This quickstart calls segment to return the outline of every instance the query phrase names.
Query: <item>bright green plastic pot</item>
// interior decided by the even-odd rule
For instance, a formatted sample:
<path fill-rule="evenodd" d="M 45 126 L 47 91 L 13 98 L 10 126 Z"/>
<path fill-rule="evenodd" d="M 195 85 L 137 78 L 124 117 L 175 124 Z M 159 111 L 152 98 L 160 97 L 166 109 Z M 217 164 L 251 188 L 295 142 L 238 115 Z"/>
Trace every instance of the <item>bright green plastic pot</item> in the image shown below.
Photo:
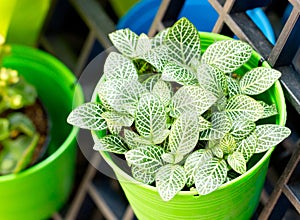
<path fill-rule="evenodd" d="M 136 181 L 115 163 L 110 154 L 106 152 L 100 152 L 105 161 L 111 166 L 115 173 L 137 218 L 142 220 L 153 219 L 153 220 L 160 219 L 168 220 L 183 219 L 205 219 L 209 220 L 216 219 L 241 219 L 243 220 L 251 218 L 257 207 L 265 179 L 271 154 L 274 148 L 263 154 L 257 154 L 249 163 L 250 169 L 244 174 L 233 180 L 224 184 L 217 190 L 207 195 L 203 196 L 197 195 L 196 191 L 180 191 L 172 200 L 165 202 L 161 199 L 155 187 L 146 185 Z M 284 95 L 280 83 L 277 81 L 269 90 L 262 94 L 259 98 L 270 104 L 275 103 L 279 114 L 269 119 L 269 122 L 284 125 L 286 118 L 286 109 Z M 211 44 L 217 40 L 228 39 L 228 37 L 210 33 L 204 33 L 200 32 L 201 42 L 201 46 L 204 51 L 210 43 Z M 241 73 L 252 68 L 257 67 L 261 60 L 261 56 L 253 51 L 252 56 L 248 63 L 236 72 Z M 262 66 L 266 67 L 270 67 L 267 62 L 263 62 Z M 94 94 L 94 100 L 97 94 Z"/>
<path fill-rule="evenodd" d="M 38 95 L 48 114 L 50 126 L 50 131 L 49 147 L 44 160 L 29 168 L 17 174 L 13 174 L 0 176 L 0 219 L 6 220 L 15 219 L 17 220 L 22 219 L 26 220 L 43 219 L 50 217 L 53 213 L 61 208 L 67 199 L 72 189 L 74 176 L 76 153 L 76 136 L 79 130 L 71 126 L 66 123 L 67 116 L 72 109 L 84 101 L 83 94 L 80 87 L 75 87 L 76 79 L 70 70 L 54 57 L 44 52 L 29 47 L 13 45 L 11 56 L 5 58 L 3 66 L 15 69 L 37 88 Z"/>

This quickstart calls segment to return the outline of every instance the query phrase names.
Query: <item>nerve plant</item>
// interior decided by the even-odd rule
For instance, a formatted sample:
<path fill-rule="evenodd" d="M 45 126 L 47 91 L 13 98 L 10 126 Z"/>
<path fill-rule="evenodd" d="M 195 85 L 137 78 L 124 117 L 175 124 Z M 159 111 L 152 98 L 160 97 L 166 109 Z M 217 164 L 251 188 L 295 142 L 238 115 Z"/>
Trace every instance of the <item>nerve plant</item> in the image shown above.
<path fill-rule="evenodd" d="M 24 107 L 32 104 L 36 101 L 37 95 L 35 88 L 23 79 L 16 70 L 3 67 L 0 66 L 0 175 L 18 172 L 24 168 L 30 163 L 33 152 L 38 142 L 39 136 L 33 123 L 24 113 L 17 111 Z M 0 65 L 1 63 L 1 58 L 9 51 L 6 46 L 0 46 Z"/>
<path fill-rule="evenodd" d="M 154 38 L 150 39 L 145 34 L 137 35 L 128 29 L 117 30 L 109 35 L 112 42 L 120 53 L 112 52 L 108 56 L 104 65 L 103 75 L 95 90 L 99 98 L 78 107 L 71 112 L 68 118 L 69 123 L 82 128 L 96 131 L 106 129 L 107 133 L 104 137 L 95 139 L 94 149 L 124 155 L 135 179 L 143 183 L 155 185 L 162 199 L 167 201 L 173 198 L 181 189 L 196 189 L 200 195 L 211 193 L 233 177 L 245 173 L 247 169 L 247 163 L 254 154 L 266 151 L 279 143 L 290 134 L 290 130 L 286 127 L 274 124 L 264 124 L 262 119 L 277 114 L 276 105 L 259 99 L 257 95 L 267 91 L 282 74 L 272 68 L 258 67 L 241 73 L 241 67 L 249 60 L 253 50 L 247 43 L 237 40 L 229 40 L 217 41 L 211 45 L 202 53 L 199 33 L 196 29 L 186 18 L 182 18 L 171 27 L 158 33 Z"/>

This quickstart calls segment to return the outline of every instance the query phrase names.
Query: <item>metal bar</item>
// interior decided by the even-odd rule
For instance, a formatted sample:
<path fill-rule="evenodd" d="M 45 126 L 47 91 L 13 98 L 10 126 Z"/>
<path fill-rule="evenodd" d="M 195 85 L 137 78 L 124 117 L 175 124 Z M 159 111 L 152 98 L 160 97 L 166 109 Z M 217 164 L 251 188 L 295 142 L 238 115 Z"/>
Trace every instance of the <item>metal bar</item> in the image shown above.
<path fill-rule="evenodd" d="M 167 9 L 169 5 L 171 0 L 163 0 L 158 10 L 154 19 L 148 32 L 148 36 L 152 37 L 153 36 L 154 36 L 158 29 L 158 24 L 161 23 L 162 20 Z"/>
<path fill-rule="evenodd" d="M 91 181 L 88 185 L 88 189 L 89 195 L 90 195 L 97 206 L 100 211 L 101 209 L 102 214 L 104 215 L 105 219 L 112 220 L 117 220 L 117 218 L 115 215 L 106 203 L 97 189 L 93 184 Z"/>
<path fill-rule="evenodd" d="M 277 42 L 274 47 L 270 54 L 268 61 L 271 65 L 275 67 L 278 66 L 282 66 L 291 64 L 292 60 L 296 53 L 298 48 L 294 45 L 299 45 L 300 39 L 300 22 L 299 18 L 300 12 L 294 7 L 277 41 Z M 294 32 L 299 32 L 297 33 Z"/>
<path fill-rule="evenodd" d="M 298 143 L 296 149 L 290 159 L 287 165 L 276 184 L 269 198 L 269 200 L 260 214 L 258 218 L 258 220 L 263 220 L 268 219 L 268 218 L 272 211 L 278 199 L 281 194 L 284 187 L 287 183 L 291 175 L 294 170 L 300 159 L 300 147 Z"/>
<path fill-rule="evenodd" d="M 300 202 L 296 195 L 294 193 L 291 189 L 286 183 L 283 187 L 283 192 L 285 195 L 296 209 L 298 212 L 299 214 L 300 212 Z"/>
<path fill-rule="evenodd" d="M 90 30 L 90 31 L 87 38 L 86 39 L 82 48 L 79 56 L 75 67 L 74 72 L 77 78 L 79 78 L 80 75 L 88 59 L 90 53 L 93 47 L 95 40 L 95 35 L 93 30 Z"/>
<path fill-rule="evenodd" d="M 108 16 L 105 11 L 101 6 L 98 1 L 94 0 L 70 0 L 73 6 L 77 11 L 88 26 L 91 29 L 95 32 L 95 36 L 104 47 L 107 48 L 111 47 L 112 45 L 107 35 L 115 30 L 115 25 L 112 21 Z"/>
<path fill-rule="evenodd" d="M 85 173 L 83 180 L 80 185 L 76 194 L 76 195 L 69 208 L 65 218 L 67 220 L 71 220 L 75 219 L 79 211 L 83 201 L 88 191 L 90 183 L 96 174 L 97 173 L 97 169 L 92 166 L 94 165 L 89 165 L 86 172 Z M 99 157 L 99 155 L 95 153 L 92 159 L 92 164 L 97 164 L 99 165 L 101 161 L 101 157 Z"/>

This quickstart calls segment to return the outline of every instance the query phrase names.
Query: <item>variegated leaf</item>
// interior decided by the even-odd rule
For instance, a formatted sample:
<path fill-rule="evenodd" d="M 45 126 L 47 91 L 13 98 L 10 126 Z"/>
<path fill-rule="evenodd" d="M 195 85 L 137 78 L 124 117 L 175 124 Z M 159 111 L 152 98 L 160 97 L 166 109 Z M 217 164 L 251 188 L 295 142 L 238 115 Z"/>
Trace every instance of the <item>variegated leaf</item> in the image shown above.
<path fill-rule="evenodd" d="M 102 130 L 108 128 L 104 119 L 101 115 L 105 110 L 103 106 L 99 103 L 92 102 L 88 102 L 81 105 L 74 109 L 69 115 L 67 119 L 68 123 L 73 125 L 84 129 L 95 130 Z"/>
<path fill-rule="evenodd" d="M 162 79 L 166 81 L 176 82 L 182 85 L 193 85 L 197 83 L 197 79 L 195 74 L 190 68 L 174 63 L 167 63 L 164 68 L 162 72 Z"/>
<path fill-rule="evenodd" d="M 281 73 L 275 69 L 263 67 L 259 67 L 252 69 L 246 73 L 245 74 L 241 79 L 240 82 L 240 86 L 241 90 L 244 94 L 251 95 L 256 95 L 261 93 L 265 91 L 271 87 L 277 79 L 279 79 L 281 75 Z"/>
<path fill-rule="evenodd" d="M 130 149 L 133 149 L 138 147 L 142 145 L 136 141 L 135 138 L 139 137 L 139 135 L 133 131 L 128 129 L 124 129 L 124 137 L 125 141 Z"/>
<path fill-rule="evenodd" d="M 224 154 L 229 154 L 233 152 L 236 148 L 236 142 L 234 138 L 231 134 L 227 133 L 224 137 L 222 137 L 220 141 L 220 145 L 219 145 L 222 150 Z"/>
<path fill-rule="evenodd" d="M 200 59 L 201 50 L 200 43 L 200 38 L 199 34 L 197 30 L 194 26 L 187 18 L 182 18 L 176 22 L 169 30 L 166 36 L 165 44 L 167 45 L 169 54 L 168 60 L 174 63 L 190 66 L 192 59 Z"/>
<path fill-rule="evenodd" d="M 158 170 L 163 164 L 161 157 L 164 152 L 162 148 L 158 146 L 152 145 L 153 146 L 147 145 L 149 146 L 142 146 L 138 148 L 132 149 L 125 153 L 126 160 L 127 160 L 129 164 L 136 166 L 137 166 L 141 169 L 145 170 L 148 174 L 155 174 Z"/>
<path fill-rule="evenodd" d="M 151 42 L 149 38 L 146 34 L 142 33 L 138 38 L 138 42 L 137 43 L 135 52 L 136 56 L 136 57 L 140 57 L 148 51 L 151 50 Z"/>
<path fill-rule="evenodd" d="M 210 95 L 206 90 L 199 86 L 182 86 L 174 95 L 171 101 L 170 110 L 170 114 L 171 116 L 176 118 L 183 114 L 191 112 L 197 112 L 198 115 L 200 115 L 210 108 L 210 106 L 216 101 L 215 97 Z"/>
<path fill-rule="evenodd" d="M 168 61 L 168 50 L 166 46 L 164 45 L 160 45 L 162 46 L 155 47 L 148 51 L 139 58 L 143 59 L 155 67 L 158 72 L 162 72 L 165 66 Z"/>
<path fill-rule="evenodd" d="M 148 173 L 144 170 L 137 166 L 132 165 L 131 167 L 131 171 L 134 178 L 139 181 L 145 184 L 149 184 L 148 185 L 152 184 L 155 180 L 155 175 L 153 174 Z"/>
<path fill-rule="evenodd" d="M 155 74 L 151 76 L 144 80 L 142 83 L 148 91 L 152 92 L 153 89 L 155 84 L 161 79 L 161 74 Z"/>
<path fill-rule="evenodd" d="M 246 161 L 242 153 L 237 151 L 230 154 L 228 156 L 227 161 L 231 168 L 238 173 L 241 174 L 245 173 L 247 168 L 246 167 Z"/>
<path fill-rule="evenodd" d="M 142 96 L 139 101 L 136 112 L 135 121 L 135 125 L 137 130 L 140 135 L 150 140 L 157 141 L 163 141 L 161 137 L 165 138 L 166 137 L 166 133 L 165 131 L 167 126 L 166 123 L 167 120 L 166 115 L 165 108 L 162 102 L 155 96 L 149 93 Z M 155 144 L 159 144 L 160 143 L 155 143 Z"/>
<path fill-rule="evenodd" d="M 168 106 L 171 100 L 172 95 L 171 85 L 166 82 L 162 81 L 164 80 L 160 80 L 156 82 L 153 88 L 152 93 L 158 97 L 159 97 L 162 102 L 163 102 L 164 106 Z"/>
<path fill-rule="evenodd" d="M 258 125 L 256 128 L 257 141 L 257 145 L 255 153 L 258 153 L 266 151 L 271 148 L 275 146 L 281 142 L 290 135 L 291 132 L 289 128 L 280 125 L 272 124 L 265 124 L 261 125 Z"/>
<path fill-rule="evenodd" d="M 236 95 L 242 94 L 241 90 L 239 86 L 239 84 L 237 80 L 229 76 L 226 76 L 228 85 L 228 92 L 229 98 L 230 98 Z"/>
<path fill-rule="evenodd" d="M 208 64 L 209 64 L 218 68 L 224 73 L 232 73 L 248 61 L 251 56 L 252 52 L 252 49 L 250 45 L 244 42 L 237 40 L 221 40 L 223 41 L 218 41 L 210 45 L 206 50 L 202 56 L 202 62 Z"/>
<path fill-rule="evenodd" d="M 227 93 L 227 80 L 225 75 L 218 69 L 206 64 L 202 64 L 197 70 L 197 78 L 199 83 L 203 88 L 212 93 L 215 97 L 219 97 L 222 96 Z"/>
<path fill-rule="evenodd" d="M 232 122 L 232 126 L 230 132 L 231 135 L 238 141 L 242 140 L 243 139 L 248 135 L 254 130 L 256 125 L 255 124 L 254 122 L 246 120 L 233 120 Z"/>
<path fill-rule="evenodd" d="M 237 146 L 236 151 L 242 153 L 246 161 L 250 161 L 249 160 L 255 152 L 257 143 L 256 133 L 254 130 L 249 136 L 242 140 L 238 142 L 237 141 Z"/>
<path fill-rule="evenodd" d="M 257 101 L 263 106 L 264 110 L 264 113 L 262 117 L 260 118 L 267 118 L 274 115 L 277 115 L 278 113 L 277 109 L 275 104 L 269 105 L 266 103 L 262 101 Z"/>
<path fill-rule="evenodd" d="M 184 167 L 187 178 L 187 183 L 185 184 L 189 187 L 193 185 L 194 183 L 194 178 L 195 174 L 199 167 L 203 164 L 208 160 L 212 158 L 213 158 L 212 152 L 209 150 L 203 149 L 199 149 L 188 156 L 185 162 Z"/>
<path fill-rule="evenodd" d="M 172 199 L 185 185 L 186 181 L 186 177 L 183 166 L 178 165 L 169 164 L 160 168 L 157 173 L 155 178 L 156 182 L 156 186 L 159 194 L 164 201 L 168 201 Z"/>
<path fill-rule="evenodd" d="M 199 127 L 199 132 L 206 130 L 210 128 L 211 128 L 212 125 L 211 122 L 210 122 L 203 117 L 201 116 L 198 117 Z"/>
<path fill-rule="evenodd" d="M 264 113 L 264 109 L 262 105 L 259 102 L 252 98 L 248 96 L 244 95 L 236 95 L 229 99 L 225 110 L 228 115 L 231 119 L 232 120 L 247 120 L 255 122 L 256 121 L 262 117 Z"/>
<path fill-rule="evenodd" d="M 156 144 L 161 144 L 168 136 L 170 132 L 170 130 L 169 130 L 165 129 L 167 130 L 162 130 L 158 135 L 150 136 L 146 137 L 142 136 L 135 137 L 134 140 L 135 141 L 138 143 L 143 144 L 149 145 Z M 156 135 L 156 132 L 155 133 Z"/>
<path fill-rule="evenodd" d="M 195 185 L 197 190 L 200 195 L 205 195 L 210 193 L 217 189 L 225 182 L 227 175 L 227 165 L 225 160 L 216 158 L 212 158 L 205 163 L 197 170 L 194 179 L 195 177 Z"/>
<path fill-rule="evenodd" d="M 175 164 L 175 153 L 169 152 L 168 153 L 164 153 L 162 156 L 163 161 L 167 163 L 174 164 Z"/>
<path fill-rule="evenodd" d="M 105 122 L 107 123 L 107 128 L 111 134 L 119 135 L 121 131 L 122 127 L 123 126 L 117 125 L 109 121 Z"/>
<path fill-rule="evenodd" d="M 101 100 L 104 99 L 115 111 L 120 112 L 125 114 L 128 113 L 134 116 L 137 104 L 139 99 L 141 95 L 147 91 L 143 85 L 137 81 L 135 81 L 127 79 L 113 79 L 115 80 L 110 80 L 103 83 L 102 86 L 98 89 L 98 93 L 101 98 Z"/>
<path fill-rule="evenodd" d="M 123 54 L 128 57 L 133 58 L 136 56 L 136 53 L 135 53 L 138 40 L 138 35 L 131 31 L 131 30 L 127 28 L 125 29 L 121 29 L 113 32 L 108 35 L 111 41 L 116 48 Z"/>
<path fill-rule="evenodd" d="M 138 76 L 137 71 L 132 61 L 126 57 L 121 54 L 115 52 L 111 52 L 108 56 L 105 62 L 104 67 L 104 73 L 106 78 L 111 80 L 112 79 L 127 79 L 138 80 Z"/>
<path fill-rule="evenodd" d="M 166 36 L 169 30 L 169 28 L 165 28 L 164 30 L 160 31 L 153 37 L 151 42 L 152 44 L 152 48 L 154 48 L 160 46 L 164 43 L 165 39 Z"/>
<path fill-rule="evenodd" d="M 222 157 L 223 159 L 224 153 L 220 146 L 220 140 L 210 140 L 208 143 L 207 147 L 209 148 L 207 149 L 210 149 L 213 155 L 221 159 Z"/>
<path fill-rule="evenodd" d="M 106 121 L 111 123 L 115 125 L 122 126 L 130 127 L 133 123 L 134 122 L 134 118 L 128 114 L 124 114 L 114 111 L 105 111 L 107 112 L 103 112 L 101 115 Z"/>
<path fill-rule="evenodd" d="M 107 135 L 103 137 L 95 140 L 95 144 L 93 148 L 94 150 L 101 151 L 106 151 L 118 154 L 123 154 L 127 152 L 128 150 L 127 146 L 126 146 L 124 141 L 119 136 L 115 135 Z"/>
<path fill-rule="evenodd" d="M 200 133 L 200 140 L 212 140 L 221 139 L 224 135 L 230 131 L 231 125 L 231 121 L 230 119 L 225 112 L 215 112 L 212 114 L 211 121 L 211 127 L 208 129 Z"/>
<path fill-rule="evenodd" d="M 188 113 L 190 114 L 183 114 L 178 118 L 176 119 L 171 128 L 170 134 L 169 137 L 169 149 L 173 152 L 177 154 L 185 155 L 192 151 L 196 145 L 198 141 L 199 137 L 199 129 L 198 116 L 192 112 Z"/>

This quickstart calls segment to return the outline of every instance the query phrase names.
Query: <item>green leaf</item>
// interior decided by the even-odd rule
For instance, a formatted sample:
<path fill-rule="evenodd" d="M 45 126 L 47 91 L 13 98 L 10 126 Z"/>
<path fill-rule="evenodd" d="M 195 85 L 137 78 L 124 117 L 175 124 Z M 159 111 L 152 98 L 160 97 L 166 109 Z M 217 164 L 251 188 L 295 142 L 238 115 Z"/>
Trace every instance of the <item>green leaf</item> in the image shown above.
<path fill-rule="evenodd" d="M 209 129 L 205 130 L 200 133 L 200 140 L 214 140 L 222 138 L 226 133 L 228 133 L 231 127 L 231 123 L 232 123 L 230 119 L 226 114 L 225 112 L 215 112 L 212 114 L 211 121 L 211 126 Z"/>
<path fill-rule="evenodd" d="M 141 147 L 130 150 L 125 154 L 126 160 L 127 160 L 129 164 L 139 167 L 141 169 L 146 171 L 146 173 L 151 174 L 155 174 L 157 171 L 163 164 L 161 157 L 164 152 L 162 148 L 158 146 L 152 145 L 154 146 L 141 146 Z"/>
<path fill-rule="evenodd" d="M 224 137 L 223 136 L 221 140 L 220 141 L 220 145 L 219 145 L 222 150 L 224 154 L 229 154 L 233 152 L 236 148 L 236 142 L 234 138 L 231 134 L 227 133 Z"/>
<path fill-rule="evenodd" d="M 134 118 L 131 116 L 127 114 L 123 114 L 115 111 L 106 111 L 101 114 L 101 116 L 107 121 L 105 122 L 109 122 L 115 125 L 122 126 L 130 127 L 133 123 L 134 122 Z"/>
<path fill-rule="evenodd" d="M 275 146 L 289 136 L 291 132 L 289 128 L 280 125 L 272 124 L 265 124 L 263 125 L 258 125 L 256 128 L 257 141 L 257 145 L 255 153 L 258 153 L 266 151 L 271 148 Z"/>
<path fill-rule="evenodd" d="M 170 200 L 185 186 L 186 180 L 185 172 L 183 167 L 179 165 L 178 165 L 169 164 L 164 166 L 159 169 L 156 175 L 156 186 L 159 194 L 164 201 L 168 201 Z"/>
<path fill-rule="evenodd" d="M 266 103 L 262 101 L 257 101 L 263 106 L 264 110 L 264 113 L 262 117 L 260 118 L 267 118 L 274 115 L 277 115 L 278 113 L 277 109 L 275 104 L 269 105 Z"/>
<path fill-rule="evenodd" d="M 233 152 L 233 153 L 228 155 L 227 161 L 231 168 L 238 173 L 241 174 L 245 173 L 247 168 L 246 167 L 246 161 L 242 153 L 240 152 Z"/>
<path fill-rule="evenodd" d="M 118 125 L 115 124 L 109 121 L 107 121 L 107 128 L 111 134 L 119 135 L 122 129 L 122 126 Z"/>
<path fill-rule="evenodd" d="M 4 118 L 0 118 L 0 141 L 4 140 L 10 136 L 9 126 L 9 122 L 8 119 Z"/>
<path fill-rule="evenodd" d="M 114 46 L 123 54 L 128 57 L 132 58 L 136 56 L 136 48 L 138 40 L 138 35 L 131 31 L 131 30 L 127 28 L 125 29 L 121 29 L 113 32 L 108 35 Z"/>
<path fill-rule="evenodd" d="M 138 80 L 138 76 L 137 71 L 132 61 L 126 57 L 121 54 L 115 52 L 111 52 L 108 56 L 105 62 L 104 67 L 104 73 L 107 79 L 127 79 Z"/>
<path fill-rule="evenodd" d="M 241 90 L 244 94 L 251 95 L 256 95 L 261 93 L 265 91 L 271 87 L 275 82 L 276 80 L 280 78 L 281 74 L 280 72 L 274 69 L 263 67 L 259 67 L 252 69 L 245 74 L 241 79 L 240 82 L 240 86 Z"/>
<path fill-rule="evenodd" d="M 161 45 L 148 51 L 139 58 L 143 59 L 149 63 L 156 68 L 158 72 L 162 72 L 165 66 L 168 61 L 168 55 L 167 57 L 168 51 L 168 50 L 166 46 L 165 45 Z"/>
<path fill-rule="evenodd" d="M 188 187 L 192 186 L 194 183 L 194 177 L 196 172 L 202 164 L 203 164 L 208 160 L 212 159 L 213 157 L 213 156 L 210 150 L 200 149 L 199 149 L 188 156 L 185 162 L 184 167 L 187 178 L 187 183 L 186 183 Z"/>
<path fill-rule="evenodd" d="M 192 85 L 196 83 L 197 81 L 196 75 L 195 74 L 191 69 L 175 63 L 167 63 L 164 68 L 162 72 L 162 79 L 166 81 L 176 82 L 182 85 Z"/>
<path fill-rule="evenodd" d="M 182 86 L 174 95 L 171 101 L 170 107 L 171 109 L 170 114 L 171 116 L 176 118 L 183 114 L 192 112 L 196 112 L 199 116 L 200 115 L 210 108 L 209 107 L 216 101 L 216 98 L 208 93 L 206 90 L 199 86 L 194 86 L 190 85 L 192 86 Z"/>
<path fill-rule="evenodd" d="M 10 126 L 10 130 L 12 131 L 14 130 L 19 131 L 27 135 L 28 136 L 32 136 L 36 133 L 36 129 L 34 124 L 29 117 L 20 112 L 14 112 L 10 114 L 7 117 L 9 121 Z"/>
<path fill-rule="evenodd" d="M 152 136 L 145 137 L 141 136 L 135 137 L 134 139 L 137 143 L 149 145 L 157 144 L 161 144 L 167 137 L 169 135 L 170 131 L 166 129 L 166 130 L 161 131 L 159 134 L 152 137 Z"/>
<path fill-rule="evenodd" d="M 102 130 L 107 128 L 107 126 L 104 118 L 102 118 L 101 114 L 105 111 L 104 107 L 99 103 L 92 102 L 88 102 L 81 105 L 74 109 L 69 115 L 67 119 L 68 123 L 73 125 L 84 129 L 95 130 Z"/>
<path fill-rule="evenodd" d="M 185 155 L 192 151 L 196 145 L 198 141 L 199 137 L 199 126 L 198 119 L 197 115 L 192 112 L 188 113 L 190 114 L 184 114 L 180 116 L 180 117 L 176 119 L 171 128 L 169 138 L 169 149 L 173 152 L 177 154 Z"/>
<path fill-rule="evenodd" d="M 230 132 L 231 135 L 238 141 L 243 139 L 247 136 L 254 130 L 256 126 L 254 122 L 246 120 L 236 120 L 232 121 L 232 126 Z"/>
<path fill-rule="evenodd" d="M 135 179 L 142 182 L 142 183 L 147 184 L 149 185 L 155 181 L 155 176 L 154 174 L 150 174 L 148 173 L 144 170 L 137 166 L 132 165 L 131 168 L 132 174 Z"/>
<path fill-rule="evenodd" d="M 197 78 L 200 85 L 205 89 L 210 92 L 216 97 L 222 97 L 227 91 L 227 80 L 225 75 L 218 69 L 206 64 L 202 64 L 197 70 Z"/>
<path fill-rule="evenodd" d="M 12 140 L 13 139 L 8 139 L 2 142 L 2 143 L 4 150 L 1 152 L 0 157 L 0 174 L 17 173 L 19 172 L 29 165 L 32 161 L 32 157 L 35 149 L 38 143 L 39 138 L 39 134 L 34 134 L 34 135 L 30 137 L 24 135 L 20 136 L 16 139 Z"/>
<path fill-rule="evenodd" d="M 226 76 L 228 85 L 228 92 L 229 98 L 230 98 L 236 95 L 242 94 L 241 90 L 239 86 L 239 84 L 237 80 L 229 76 Z"/>
<path fill-rule="evenodd" d="M 137 104 L 139 99 L 142 94 L 146 92 L 146 90 L 142 84 L 137 81 L 135 81 L 127 79 L 112 79 L 114 80 L 109 80 L 103 83 L 101 87 L 99 87 L 98 92 L 99 95 L 102 101 L 103 98 L 115 111 L 120 112 L 125 114 L 128 113 L 133 116 L 134 116 L 136 109 Z"/>
<path fill-rule="evenodd" d="M 172 94 L 173 96 L 172 92 L 171 87 L 168 83 L 163 81 L 164 80 L 158 80 L 153 87 L 152 93 L 158 97 L 159 97 L 162 102 L 165 105 L 163 106 L 168 106 L 171 100 Z"/>
<path fill-rule="evenodd" d="M 224 73 L 232 73 L 244 64 L 250 59 L 252 53 L 252 49 L 250 45 L 244 42 L 237 40 L 221 40 L 223 41 L 218 41 L 210 45 L 206 50 L 202 56 L 202 62 L 208 64 L 209 64 L 218 68 Z"/>
<path fill-rule="evenodd" d="M 167 120 L 166 115 L 165 109 L 163 103 L 155 96 L 149 93 L 142 96 L 139 101 L 136 112 L 135 121 L 135 125 L 137 130 L 140 135 L 150 140 L 156 141 L 163 141 L 161 137 L 165 138 L 165 131 L 167 126 L 166 123 Z M 159 144 L 160 143 L 155 143 L 155 144 Z"/>
<path fill-rule="evenodd" d="M 256 132 L 252 132 L 249 136 L 242 140 L 238 142 L 237 141 L 237 146 L 236 151 L 242 153 L 246 161 L 248 161 L 255 152 L 257 144 Z"/>
<path fill-rule="evenodd" d="M 158 32 L 152 39 L 151 44 L 152 42 L 152 48 L 154 48 L 160 46 L 164 43 L 165 39 L 166 36 L 169 30 L 169 28 L 167 28 L 163 29 L 164 30 Z"/>
<path fill-rule="evenodd" d="M 205 195 L 210 193 L 214 191 L 220 187 L 225 181 L 227 176 L 227 165 L 225 160 L 216 158 L 212 158 L 205 163 L 197 170 L 194 179 L 195 177 L 195 185 L 197 190 L 200 195 Z"/>
<path fill-rule="evenodd" d="M 208 143 L 208 149 L 210 149 L 213 155 L 221 159 L 224 157 L 224 153 L 220 146 L 220 141 L 219 139 L 217 140 L 210 140 Z"/>
<path fill-rule="evenodd" d="M 128 129 L 124 129 L 124 137 L 125 141 L 130 149 L 133 149 L 138 147 L 141 146 L 140 143 L 139 143 L 134 139 L 140 136 L 139 135 L 133 131 Z"/>
<path fill-rule="evenodd" d="M 211 128 L 212 124 L 211 126 L 211 122 L 210 122 L 201 116 L 199 116 L 198 119 L 199 128 L 199 132 L 206 130 L 210 128 Z"/>
<path fill-rule="evenodd" d="M 155 84 L 161 79 L 161 74 L 155 74 L 151 76 L 144 80 L 142 83 L 148 91 L 152 92 L 153 89 Z"/>
<path fill-rule="evenodd" d="M 128 149 L 125 143 L 121 138 L 120 136 L 114 135 L 107 135 L 99 139 L 96 139 L 93 149 L 97 151 L 106 151 L 118 154 L 123 154 L 127 152 L 128 150 Z"/>
<path fill-rule="evenodd" d="M 135 52 L 137 57 L 140 57 L 148 51 L 151 50 L 151 42 L 149 38 L 146 34 L 142 33 L 138 38 L 138 42 L 137 43 Z"/>
<path fill-rule="evenodd" d="M 166 36 L 165 43 L 167 45 L 169 54 L 168 60 L 175 63 L 190 66 L 193 59 L 200 59 L 201 50 L 200 43 L 200 38 L 199 34 L 197 30 L 194 26 L 187 18 L 182 18 L 176 22 L 169 30 Z"/>
<path fill-rule="evenodd" d="M 259 102 L 252 98 L 248 96 L 244 95 L 236 95 L 229 99 L 225 110 L 228 115 L 231 119 L 232 120 L 247 120 L 255 122 L 256 121 L 262 117 L 264 113 L 264 109 L 262 105 Z"/>

